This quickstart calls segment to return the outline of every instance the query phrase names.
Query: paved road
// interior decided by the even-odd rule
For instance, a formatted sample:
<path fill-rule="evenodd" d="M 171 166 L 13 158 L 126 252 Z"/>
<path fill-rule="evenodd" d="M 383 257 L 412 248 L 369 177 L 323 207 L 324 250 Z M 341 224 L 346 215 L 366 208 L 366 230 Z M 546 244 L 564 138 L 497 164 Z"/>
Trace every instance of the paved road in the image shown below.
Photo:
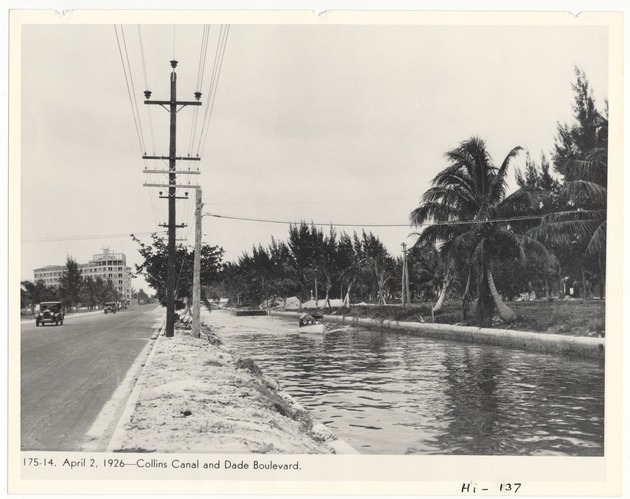
<path fill-rule="evenodd" d="M 121 382 L 136 358 L 146 345 L 155 330 L 155 325 L 162 315 L 159 306 L 149 305 L 120 311 L 116 314 L 79 314 L 75 316 L 67 315 L 63 326 L 48 325 L 36 328 L 34 321 L 21 324 L 21 450 L 78 451 L 85 435 L 103 407 Z"/>

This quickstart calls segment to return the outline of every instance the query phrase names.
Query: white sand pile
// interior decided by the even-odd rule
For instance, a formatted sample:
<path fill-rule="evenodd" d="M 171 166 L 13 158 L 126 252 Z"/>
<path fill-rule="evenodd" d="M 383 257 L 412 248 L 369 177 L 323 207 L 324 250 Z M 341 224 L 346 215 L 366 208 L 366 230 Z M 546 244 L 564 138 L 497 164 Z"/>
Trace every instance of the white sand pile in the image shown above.
<path fill-rule="evenodd" d="M 202 339 L 192 338 L 189 332 L 178 330 L 174 338 L 160 337 L 138 383 L 139 393 L 135 409 L 130 419 L 124 426 L 124 431 L 117 441 L 115 450 L 173 452 L 248 453 L 287 453 L 291 454 L 330 453 L 332 449 L 325 443 L 335 438 L 318 424 L 313 427 L 314 419 L 287 395 L 277 390 L 277 384 L 263 375 L 251 360 L 237 358 L 211 342 L 217 338 L 207 330 L 208 335 L 202 334 Z"/>
<path fill-rule="evenodd" d="M 318 300 L 310 300 L 302 303 L 302 308 L 309 309 L 314 309 L 318 308 L 323 309 L 328 307 L 327 303 L 323 298 Z M 328 301 L 330 302 L 330 306 L 334 308 L 343 306 L 343 300 L 339 299 L 332 299 Z"/>

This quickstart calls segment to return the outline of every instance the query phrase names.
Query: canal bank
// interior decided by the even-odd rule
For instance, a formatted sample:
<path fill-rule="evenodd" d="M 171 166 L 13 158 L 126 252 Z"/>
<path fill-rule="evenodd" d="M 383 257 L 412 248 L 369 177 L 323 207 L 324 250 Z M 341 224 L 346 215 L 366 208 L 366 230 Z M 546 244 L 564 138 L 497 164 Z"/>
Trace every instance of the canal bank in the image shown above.
<path fill-rule="evenodd" d="M 599 358 L 603 358 L 605 354 L 605 338 L 596 338 L 516 331 L 504 329 L 481 328 L 472 326 L 462 326 L 446 324 L 407 322 L 339 315 L 326 315 L 324 321 L 381 330 L 404 332 L 433 338 L 467 342 L 553 353 L 557 353 Z M 302 312 L 294 312 L 271 310 L 270 315 L 297 319 Z"/>
<path fill-rule="evenodd" d="M 177 329 L 174 337 L 168 338 L 160 334 L 139 378 L 108 448 L 109 452 L 176 452 L 290 454 L 350 454 L 357 452 L 340 440 L 291 397 L 280 389 L 277 383 L 263 374 L 252 360 L 236 356 L 222 346 L 218 337 L 208 328 L 204 326 L 201 339 L 193 338 L 186 328 Z"/>

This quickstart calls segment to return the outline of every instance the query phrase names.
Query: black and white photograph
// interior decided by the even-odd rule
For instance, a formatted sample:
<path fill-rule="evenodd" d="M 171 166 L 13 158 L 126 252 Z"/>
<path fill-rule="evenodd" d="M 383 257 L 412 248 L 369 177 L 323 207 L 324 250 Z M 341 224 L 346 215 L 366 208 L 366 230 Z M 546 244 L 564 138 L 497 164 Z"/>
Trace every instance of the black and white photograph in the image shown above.
<path fill-rule="evenodd" d="M 621 489 L 621 267 L 623 13 L 328 12 L 82 11 L 13 11 L 10 16 L 9 291 L 9 478 L 13 493 L 68 491 L 83 493 L 128 491 L 135 481 L 147 482 L 144 493 L 218 492 L 213 483 L 224 483 L 221 493 L 317 493 L 493 495 L 619 494 Z"/>

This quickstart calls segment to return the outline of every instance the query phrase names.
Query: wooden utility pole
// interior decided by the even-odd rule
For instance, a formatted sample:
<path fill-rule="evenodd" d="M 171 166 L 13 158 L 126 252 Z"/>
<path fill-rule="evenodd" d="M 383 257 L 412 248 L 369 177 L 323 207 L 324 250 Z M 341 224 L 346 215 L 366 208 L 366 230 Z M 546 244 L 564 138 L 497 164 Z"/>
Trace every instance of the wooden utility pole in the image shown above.
<path fill-rule="evenodd" d="M 404 246 L 405 262 L 405 284 L 406 296 L 408 304 L 411 304 L 412 302 L 410 290 L 410 285 L 409 272 L 408 267 L 409 267 L 407 255 L 406 245 Z"/>
<path fill-rule="evenodd" d="M 194 258 L 193 291 L 192 327 L 192 335 L 196 338 L 200 338 L 200 308 L 201 290 L 200 275 L 201 253 L 202 225 L 202 193 L 201 189 L 196 189 L 196 196 L 195 221 L 195 241 Z"/>
<path fill-rule="evenodd" d="M 184 173 L 176 171 L 176 160 L 200 160 L 200 157 L 176 157 L 176 118 L 179 106 L 184 107 L 190 105 L 200 105 L 201 92 L 195 92 L 196 101 L 177 101 L 176 92 L 177 76 L 175 70 L 178 62 L 173 59 L 170 63 L 172 69 L 170 79 L 170 101 L 150 101 L 151 91 L 145 91 L 145 104 L 163 106 L 170 114 L 170 130 L 169 157 L 143 155 L 143 159 L 168 159 L 169 165 L 168 173 L 169 183 L 164 187 L 168 187 L 168 253 L 167 294 L 167 311 L 165 336 L 170 337 L 174 336 L 176 271 L 175 267 L 176 235 L 176 198 L 176 189 L 181 187 L 192 188 L 198 188 L 198 186 L 177 186 L 176 181 L 177 174 Z M 145 184 L 145 186 L 159 186 L 156 184 Z"/>
<path fill-rule="evenodd" d="M 407 272 L 406 257 L 406 243 L 401 243 L 402 248 L 402 304 L 403 308 L 406 308 L 408 298 L 407 293 L 407 284 L 406 286 L 407 281 L 406 276 Z"/>

